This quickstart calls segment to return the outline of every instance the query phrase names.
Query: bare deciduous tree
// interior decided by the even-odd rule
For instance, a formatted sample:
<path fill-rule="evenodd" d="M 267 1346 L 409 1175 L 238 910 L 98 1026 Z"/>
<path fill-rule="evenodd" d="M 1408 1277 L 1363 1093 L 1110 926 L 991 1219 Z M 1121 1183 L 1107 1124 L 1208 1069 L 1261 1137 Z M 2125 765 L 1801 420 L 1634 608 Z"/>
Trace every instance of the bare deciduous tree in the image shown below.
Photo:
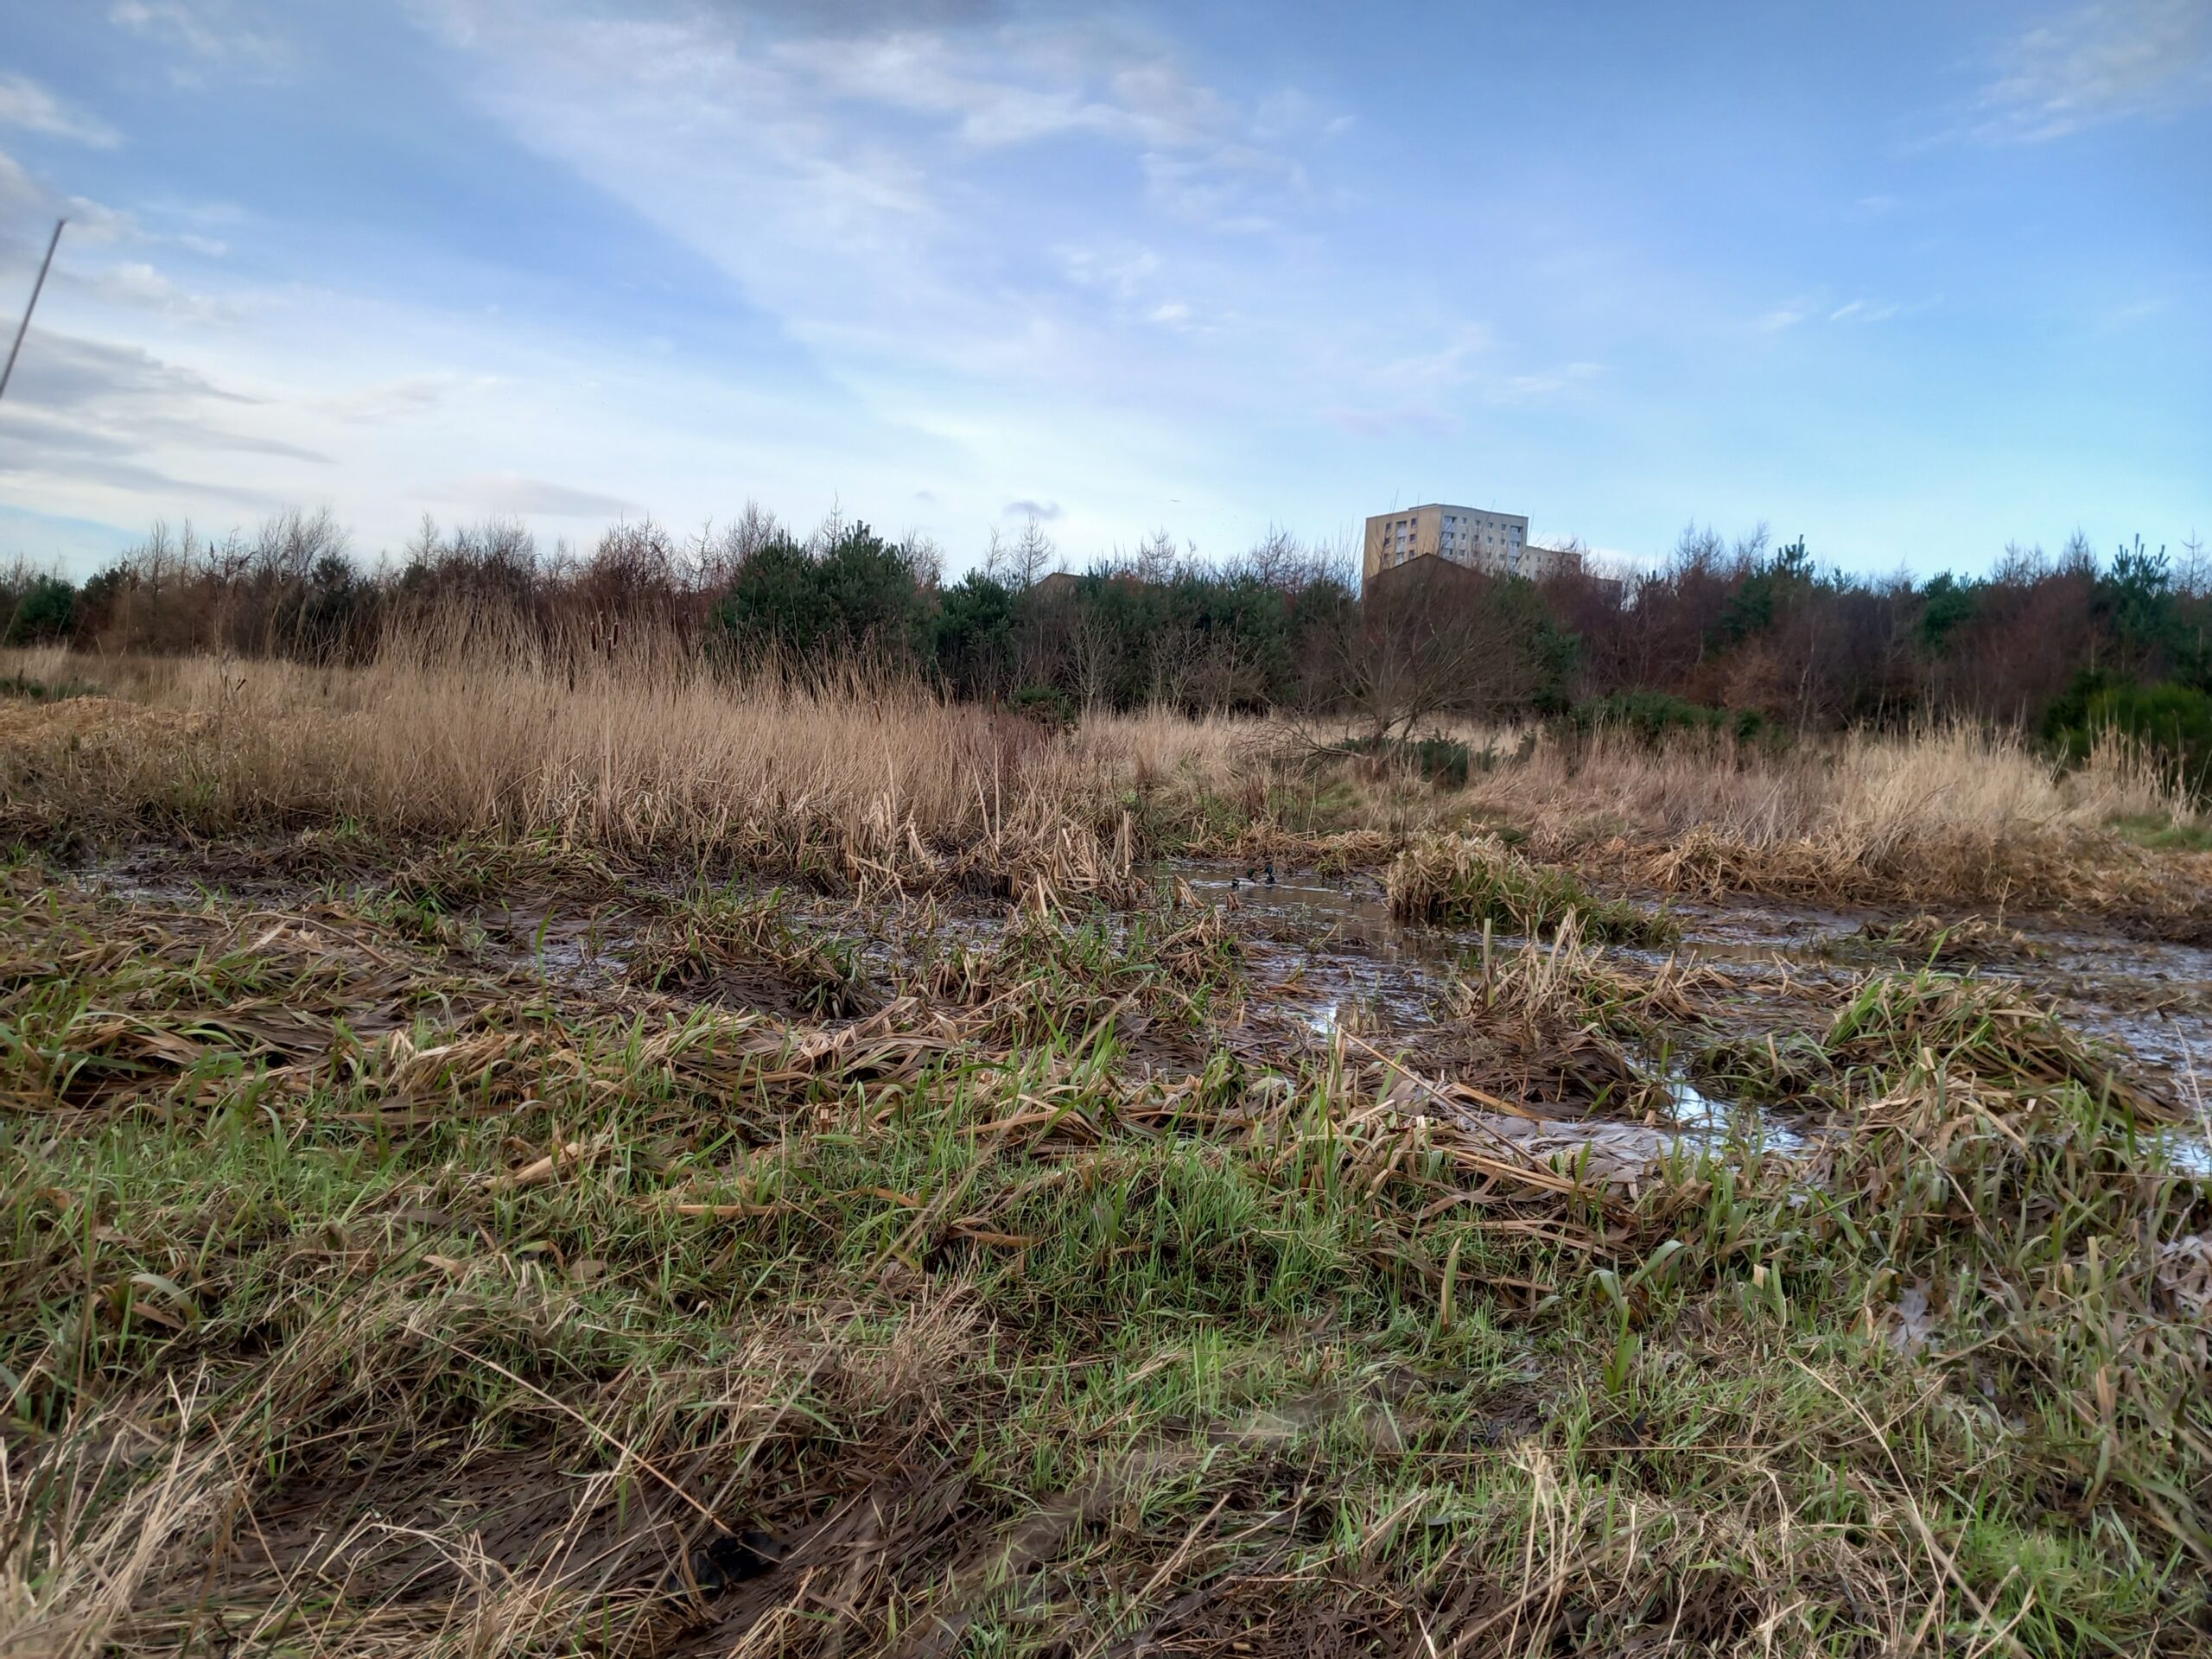
<path fill-rule="evenodd" d="M 1033 588 L 1049 570 L 1058 549 L 1033 513 L 1027 518 L 1019 535 L 1008 540 L 995 527 L 991 531 L 983 567 L 984 573 L 1018 592 Z"/>
<path fill-rule="evenodd" d="M 1069 630 L 1067 646 L 1076 694 L 1080 705 L 1087 714 L 1107 705 L 1110 701 L 1112 686 L 1119 653 L 1118 640 L 1105 619 L 1093 612 L 1085 611 Z"/>
<path fill-rule="evenodd" d="M 1153 532 L 1140 544 L 1130 565 L 1139 581 L 1154 585 L 1170 582 L 1185 560 L 1196 560 L 1196 543 L 1187 543 L 1179 550 L 1173 536 L 1164 527 Z"/>
<path fill-rule="evenodd" d="M 1538 670 L 1527 648 L 1525 620 L 1497 602 L 1503 584 L 1484 575 L 1452 569 L 1432 579 L 1398 580 L 1369 586 L 1357 627 L 1341 632 L 1333 643 L 1333 676 L 1339 705 L 1351 714 L 1378 749 L 1449 715 L 1484 716 L 1525 701 L 1535 688 Z"/>

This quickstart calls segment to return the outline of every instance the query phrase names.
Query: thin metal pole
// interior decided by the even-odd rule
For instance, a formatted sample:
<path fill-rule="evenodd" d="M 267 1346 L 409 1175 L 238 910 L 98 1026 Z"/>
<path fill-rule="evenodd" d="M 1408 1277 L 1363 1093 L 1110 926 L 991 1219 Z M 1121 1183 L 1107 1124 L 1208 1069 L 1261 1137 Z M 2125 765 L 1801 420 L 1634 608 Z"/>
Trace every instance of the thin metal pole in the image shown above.
<path fill-rule="evenodd" d="M 52 263 L 62 230 L 67 221 L 64 218 L 58 219 L 22 320 L 14 339 L 4 369 L 0 369 L 0 396 L 3 396 L 31 318 Z"/>

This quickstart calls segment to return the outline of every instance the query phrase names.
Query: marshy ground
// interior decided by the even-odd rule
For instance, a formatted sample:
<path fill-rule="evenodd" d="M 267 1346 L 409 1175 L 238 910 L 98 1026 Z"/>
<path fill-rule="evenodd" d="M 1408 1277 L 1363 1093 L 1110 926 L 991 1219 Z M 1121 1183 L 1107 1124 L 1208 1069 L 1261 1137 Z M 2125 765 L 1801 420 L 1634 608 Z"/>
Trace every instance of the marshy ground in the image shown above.
<path fill-rule="evenodd" d="M 1929 903 L 1902 868 L 1808 897 L 1814 854 L 1727 842 L 1777 878 L 1752 894 L 1693 833 L 1622 851 L 1552 823 L 1314 826 L 1198 819 L 1179 849 L 1092 819 L 1001 817 L 989 857 L 963 862 L 917 818 L 685 857 L 622 836 L 244 813 L 248 763 L 227 751 L 156 802 L 154 748 L 106 760 L 79 741 L 13 760 L 6 801 L 21 843 L 0 879 L 0 1192 L 6 1205 L 0 1653 L 2212 1653 L 2212 1211 L 2199 1075 L 2212 1009 L 2189 868 L 2118 853 L 2101 913 L 2089 867 L 2025 863 L 2047 904 Z"/>

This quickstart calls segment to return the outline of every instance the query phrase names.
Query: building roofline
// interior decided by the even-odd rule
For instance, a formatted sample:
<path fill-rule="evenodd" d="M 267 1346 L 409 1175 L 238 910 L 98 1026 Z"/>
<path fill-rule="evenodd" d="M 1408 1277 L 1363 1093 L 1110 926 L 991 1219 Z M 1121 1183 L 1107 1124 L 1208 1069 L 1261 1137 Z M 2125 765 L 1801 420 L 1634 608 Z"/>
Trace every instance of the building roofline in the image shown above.
<path fill-rule="evenodd" d="M 1496 509 L 1473 507 L 1463 503 L 1430 502 L 1389 510 L 1380 513 L 1366 515 L 1370 518 L 1385 518 L 1426 511 L 1431 508 L 1451 508 L 1456 511 L 1491 513 L 1495 516 L 1507 518 L 1526 518 L 1528 515 Z"/>

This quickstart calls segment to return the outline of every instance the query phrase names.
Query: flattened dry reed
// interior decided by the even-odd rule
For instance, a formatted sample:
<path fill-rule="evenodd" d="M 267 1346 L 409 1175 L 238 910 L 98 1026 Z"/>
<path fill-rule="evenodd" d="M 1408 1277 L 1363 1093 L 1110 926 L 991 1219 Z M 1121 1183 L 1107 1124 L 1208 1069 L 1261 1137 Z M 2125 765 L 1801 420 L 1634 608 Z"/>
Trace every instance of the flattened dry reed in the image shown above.
<path fill-rule="evenodd" d="M 2116 1099 L 2068 1078 L 2015 1090 L 2004 1069 L 2033 1044 L 1958 1040 L 1940 1074 L 1917 1058 L 1992 1010 L 1875 998 L 1843 1043 L 1894 1030 L 1850 1076 L 1857 1127 L 1808 1185 L 1771 1160 L 1540 1155 L 1478 1120 L 1479 1098 L 1347 1043 L 1294 1079 L 1123 1068 L 1103 1042 L 1000 1044 L 985 1009 L 908 996 L 842 1027 L 672 1006 L 630 987 L 598 1003 L 390 935 L 342 908 L 126 904 L 17 870 L 6 888 L 3 1049 L 12 1134 L 0 1139 L 16 1270 L 1 1289 L 9 1399 L 0 1642 L 26 1651 L 174 1652 L 219 1644 L 397 1654 L 664 1653 L 696 1643 L 800 1655 L 931 1649 L 943 1630 L 1013 1650 L 1165 1638 L 1234 1652 L 1311 1652 L 1357 1631 L 1389 1651 L 1589 1647 L 1887 1654 L 1939 1624 L 1970 1646 L 2063 1652 L 2084 1626 L 2121 1651 L 2203 1652 L 2208 1389 L 2200 1335 L 2172 1319 L 2212 1211 L 2202 1190 L 2140 1155 Z M 1217 941 L 1189 918 L 1092 978 L 1215 963 Z M 168 1037 L 86 1093 L 67 1082 L 109 1019 Z M 1642 1001 L 1601 986 L 1592 1019 L 1675 1018 L 1699 988 L 1656 981 Z M 1909 1363 L 1888 1339 L 1907 1288 L 1930 1309 L 1925 1359 Z M 1534 963 L 1514 1000 L 1571 1014 L 1572 992 Z M 1053 973 L 1072 981 L 1099 944 L 1061 920 Z M 281 1041 L 255 1028 L 254 998 L 300 1016 Z"/>

